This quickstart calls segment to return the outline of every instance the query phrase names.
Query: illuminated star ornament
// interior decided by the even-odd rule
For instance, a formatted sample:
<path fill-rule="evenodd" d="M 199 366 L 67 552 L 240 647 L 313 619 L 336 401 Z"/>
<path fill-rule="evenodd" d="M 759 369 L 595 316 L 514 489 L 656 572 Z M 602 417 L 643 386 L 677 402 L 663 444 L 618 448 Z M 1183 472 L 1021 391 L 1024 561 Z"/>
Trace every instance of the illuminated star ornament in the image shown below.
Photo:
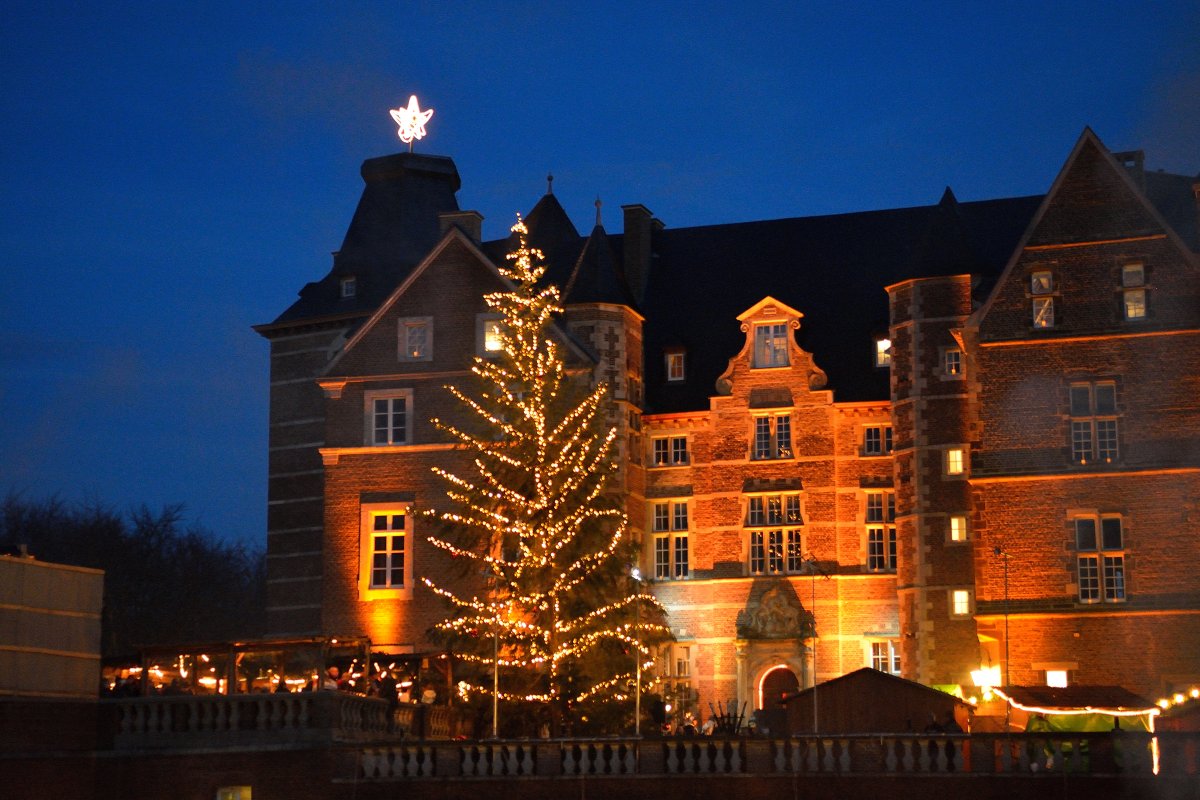
<path fill-rule="evenodd" d="M 393 109 L 389 112 L 399 127 L 398 134 L 401 141 L 409 145 L 409 152 L 412 152 L 413 142 L 422 138 L 426 135 L 425 126 L 434 113 L 432 109 L 421 111 L 416 95 L 411 95 L 406 108 Z"/>

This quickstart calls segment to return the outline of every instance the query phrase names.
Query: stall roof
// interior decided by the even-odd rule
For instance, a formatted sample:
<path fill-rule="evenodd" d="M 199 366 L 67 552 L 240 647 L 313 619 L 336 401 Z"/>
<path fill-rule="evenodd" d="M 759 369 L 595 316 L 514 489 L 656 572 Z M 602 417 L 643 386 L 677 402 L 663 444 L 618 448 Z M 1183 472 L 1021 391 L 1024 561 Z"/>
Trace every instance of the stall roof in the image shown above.
<path fill-rule="evenodd" d="M 1120 686 L 1090 685 L 1077 685 L 1064 687 L 1032 686 L 1011 686 L 993 690 L 1018 707 L 1051 711 L 1081 710 L 1090 709 L 1100 711 L 1138 711 L 1145 712 L 1158 709 L 1155 703 Z"/>

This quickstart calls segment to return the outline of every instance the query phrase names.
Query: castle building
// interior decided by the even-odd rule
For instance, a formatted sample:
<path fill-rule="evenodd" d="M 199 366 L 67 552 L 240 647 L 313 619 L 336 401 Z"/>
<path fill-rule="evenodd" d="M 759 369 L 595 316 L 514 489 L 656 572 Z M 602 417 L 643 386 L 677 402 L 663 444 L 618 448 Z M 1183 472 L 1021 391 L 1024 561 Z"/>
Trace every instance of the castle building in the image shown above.
<path fill-rule="evenodd" d="M 609 234 L 600 220 L 582 236 L 549 190 L 526 216 L 531 243 L 543 250 L 566 303 L 560 330 L 571 362 L 611 388 L 611 424 L 619 430 L 618 487 L 642 548 L 641 574 L 666 607 L 676 642 L 662 653 L 658 674 L 680 703 L 738 699 L 761 708 L 769 698 L 868 666 L 933 685 L 972 685 L 971 671 L 991 666 L 1006 684 L 1117 684 L 1154 696 L 1200 680 L 1200 285 L 1200 179 L 1144 170 L 1141 153 L 1112 153 L 1086 129 L 1046 195 L 960 203 L 950 190 L 933 206 L 674 229 L 640 205 L 623 205 L 623 233 Z M 465 381 L 472 357 L 491 353 L 495 322 L 481 296 L 504 286 L 497 270 L 512 242 L 481 240 L 481 216 L 458 208 L 459 175 L 450 159 L 408 153 L 365 161 L 363 194 L 332 268 L 274 321 L 256 328 L 271 344 L 268 526 L 269 626 L 277 634 L 368 636 L 379 651 L 428 652 L 425 632 L 446 610 L 417 578 L 448 579 L 411 510 L 443 494 L 430 467 L 463 468 L 462 455 L 429 421 L 460 413 L 443 386 Z"/>

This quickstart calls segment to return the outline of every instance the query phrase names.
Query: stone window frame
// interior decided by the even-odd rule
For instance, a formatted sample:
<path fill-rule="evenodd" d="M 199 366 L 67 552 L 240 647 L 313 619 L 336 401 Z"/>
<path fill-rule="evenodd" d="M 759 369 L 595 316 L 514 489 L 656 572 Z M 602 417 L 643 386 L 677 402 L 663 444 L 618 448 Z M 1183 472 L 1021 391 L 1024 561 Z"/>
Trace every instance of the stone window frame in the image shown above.
<path fill-rule="evenodd" d="M 964 619 L 973 616 L 975 607 L 974 592 L 970 589 L 947 589 L 948 615 L 954 619 Z"/>
<path fill-rule="evenodd" d="M 866 666 L 898 677 L 902 674 L 901 665 L 901 641 L 899 637 L 884 637 L 872 636 L 864 641 L 864 646 Z M 884 662 L 890 669 L 881 669 L 879 665 Z"/>
<path fill-rule="evenodd" d="M 429 316 L 421 317 L 403 317 L 398 319 L 397 328 L 397 346 L 398 360 L 402 362 L 428 362 L 432 360 L 434 342 L 433 331 L 433 318 Z M 416 354 L 412 353 L 412 343 L 411 334 L 418 330 L 423 330 L 425 338 L 423 352 Z"/>
<path fill-rule="evenodd" d="M 1127 585 L 1128 581 L 1126 519 L 1122 514 L 1088 510 L 1071 513 L 1071 522 L 1075 568 L 1075 586 L 1076 602 L 1086 605 L 1120 604 L 1128 601 Z M 1091 523 L 1090 539 L 1085 527 L 1084 523 Z"/>
<path fill-rule="evenodd" d="M 969 543 L 972 538 L 971 530 L 968 516 L 966 514 L 952 513 L 947 515 L 946 532 L 946 544 L 951 545 L 964 545 Z M 961 535 L 959 538 L 955 538 L 955 520 L 961 520 L 959 528 Z"/>
<path fill-rule="evenodd" d="M 1117 395 L 1117 383 L 1115 379 L 1073 380 L 1068 384 L 1068 438 L 1069 456 L 1071 464 L 1084 467 L 1099 464 L 1111 464 L 1119 462 L 1121 454 L 1120 439 L 1120 417 Z"/>
<path fill-rule="evenodd" d="M 654 580 L 683 580 L 691 577 L 690 550 L 690 536 L 692 515 L 689 498 L 676 498 L 660 499 L 656 498 L 650 502 L 650 520 L 651 556 Z"/>
<path fill-rule="evenodd" d="M 799 491 L 767 492 L 748 493 L 743 499 L 746 555 L 744 566 L 747 575 L 784 575 L 807 574 L 808 570 L 804 556 L 806 543 L 804 527 L 803 493 Z M 773 498 L 778 500 L 775 506 L 770 505 Z"/>
<path fill-rule="evenodd" d="M 414 516 L 411 512 L 412 504 L 407 502 L 360 503 L 359 536 L 359 564 L 358 587 L 359 600 L 372 601 L 392 599 L 408 600 L 412 598 L 414 577 L 412 551 Z M 376 586 L 373 579 L 375 567 L 375 537 L 380 533 L 375 530 L 374 520 L 379 517 L 392 516 L 404 516 L 404 525 L 402 529 L 403 547 L 400 553 L 403 563 L 402 586 Z M 396 529 L 388 528 L 388 538 L 395 538 Z M 395 552 L 389 545 L 387 553 L 394 556 Z"/>
<path fill-rule="evenodd" d="M 790 326 L 787 320 L 765 320 L 754 322 L 751 327 L 751 369 L 772 369 L 785 368 L 791 366 L 790 353 Z M 766 336 L 760 336 L 760 332 L 766 332 Z"/>
<path fill-rule="evenodd" d="M 939 354 L 940 376 L 946 380 L 961 380 L 965 379 L 964 355 L 960 347 L 942 347 Z"/>
<path fill-rule="evenodd" d="M 670 350 L 664 353 L 664 365 L 666 378 L 667 382 L 672 383 L 683 382 L 686 378 L 686 352 L 682 350 Z"/>
<path fill-rule="evenodd" d="M 791 459 L 795 458 L 792 418 L 791 411 L 771 411 L 751 413 L 750 461 L 767 461 Z M 786 427 L 786 435 L 781 433 L 782 427 Z M 761 437 L 765 432 L 765 440 Z M 786 425 L 780 424 L 786 421 Z"/>
<path fill-rule="evenodd" d="M 893 455 L 894 449 L 894 429 L 892 423 L 871 423 L 862 425 L 861 446 L 860 453 L 861 457 L 885 457 Z M 873 437 L 870 432 L 877 431 L 877 435 Z M 877 446 L 873 445 L 872 439 L 877 440 Z"/>
<path fill-rule="evenodd" d="M 969 452 L 967 446 L 953 446 L 944 448 L 942 461 L 943 477 L 949 479 L 965 479 L 969 471 Z"/>
<path fill-rule="evenodd" d="M 341 299 L 350 299 L 356 297 L 357 293 L 357 277 L 352 275 L 342 277 L 339 282 L 339 295 Z"/>
<path fill-rule="evenodd" d="M 898 552 L 898 543 L 895 519 L 895 491 L 891 489 L 868 489 L 862 491 L 862 541 L 864 557 L 863 567 L 866 572 L 874 574 L 890 574 L 897 572 Z M 882 559 L 882 565 L 877 563 L 873 564 L 872 541 L 876 535 L 883 552 L 877 557 Z"/>
<path fill-rule="evenodd" d="M 364 442 L 366 447 L 397 447 L 413 444 L 413 429 L 414 415 L 413 390 L 409 388 L 403 389 L 383 389 L 364 392 Z M 394 420 L 389 419 L 387 429 L 387 441 L 380 442 L 376 441 L 376 401 L 405 400 L 405 416 L 403 428 L 403 440 L 397 442 L 395 434 L 397 428 L 392 424 Z M 390 417 L 396 412 L 390 407 L 386 413 Z"/>
<path fill-rule="evenodd" d="M 649 467 L 658 469 L 686 467 L 691 465 L 691 446 L 690 437 L 686 434 L 675 434 L 655 435 L 650 436 L 650 448 Z"/>

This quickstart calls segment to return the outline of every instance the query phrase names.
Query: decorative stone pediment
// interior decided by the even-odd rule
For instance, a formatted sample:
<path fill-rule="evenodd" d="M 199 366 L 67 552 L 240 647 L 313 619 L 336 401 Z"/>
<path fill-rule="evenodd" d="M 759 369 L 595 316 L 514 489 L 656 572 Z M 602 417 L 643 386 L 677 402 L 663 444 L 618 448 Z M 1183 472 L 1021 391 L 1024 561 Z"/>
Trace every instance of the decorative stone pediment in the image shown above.
<path fill-rule="evenodd" d="M 786 580 L 780 580 L 762 594 L 756 602 L 752 600 L 748 607 L 738 613 L 736 624 L 738 637 L 742 639 L 797 639 L 810 638 L 814 633 L 814 619 L 812 613 L 804 609 L 791 586 Z"/>

